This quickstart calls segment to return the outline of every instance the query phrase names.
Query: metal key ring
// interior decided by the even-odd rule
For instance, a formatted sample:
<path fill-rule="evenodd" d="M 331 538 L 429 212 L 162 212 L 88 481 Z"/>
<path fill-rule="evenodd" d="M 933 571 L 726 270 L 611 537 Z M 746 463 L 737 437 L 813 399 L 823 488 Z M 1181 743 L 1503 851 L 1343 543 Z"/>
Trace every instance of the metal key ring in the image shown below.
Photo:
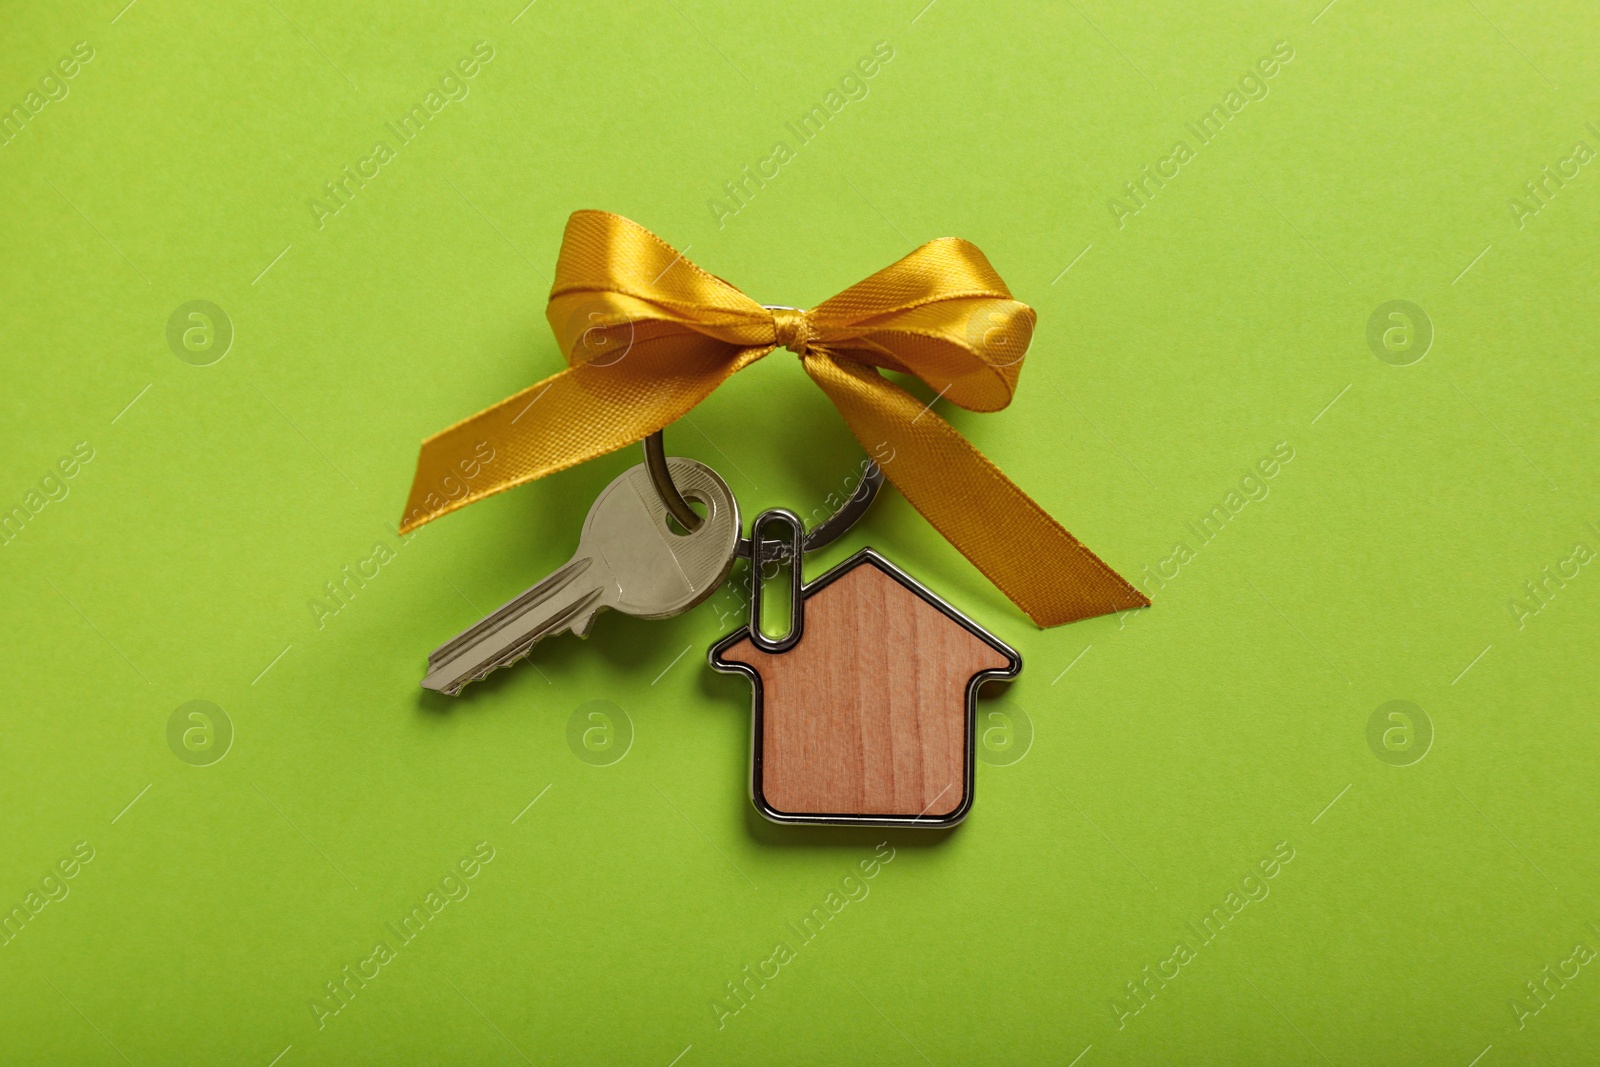
<path fill-rule="evenodd" d="M 884 475 L 876 463 L 868 460 L 861 479 L 854 492 L 834 513 L 805 532 L 801 540 L 802 552 L 815 552 L 834 542 L 855 524 L 869 508 L 882 485 Z M 667 468 L 663 431 L 657 431 L 643 440 L 647 468 L 654 488 L 674 519 L 687 530 L 695 530 L 703 520 L 683 497 L 672 480 Z M 790 552 L 788 541 L 768 540 L 763 542 L 762 561 L 787 558 Z M 740 537 L 735 555 L 748 559 L 752 558 L 752 538 Z"/>

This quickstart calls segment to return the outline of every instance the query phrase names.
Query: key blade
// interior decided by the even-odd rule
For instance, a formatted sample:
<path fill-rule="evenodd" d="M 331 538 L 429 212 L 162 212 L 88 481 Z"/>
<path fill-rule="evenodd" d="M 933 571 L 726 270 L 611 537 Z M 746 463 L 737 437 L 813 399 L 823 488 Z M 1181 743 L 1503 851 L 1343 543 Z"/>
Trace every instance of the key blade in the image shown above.
<path fill-rule="evenodd" d="M 422 682 L 423 687 L 455 696 L 466 685 L 527 655 L 540 639 L 565 629 L 574 621 L 597 610 L 605 587 L 592 581 L 575 581 L 592 567 L 593 560 L 581 555 L 430 654 L 429 670 Z"/>
<path fill-rule="evenodd" d="M 592 558 L 578 556 L 429 654 L 430 669 L 435 668 L 511 620 L 524 614 L 552 598 L 592 565 Z"/>
<path fill-rule="evenodd" d="M 592 618 L 603 590 L 592 588 L 555 613 L 546 615 L 526 626 L 513 625 L 486 638 L 482 647 L 468 648 L 460 655 L 431 670 L 422 682 L 423 686 L 452 696 L 458 695 L 465 686 L 530 655 L 534 646 L 543 639 L 568 629 L 575 618 L 583 617 Z"/>

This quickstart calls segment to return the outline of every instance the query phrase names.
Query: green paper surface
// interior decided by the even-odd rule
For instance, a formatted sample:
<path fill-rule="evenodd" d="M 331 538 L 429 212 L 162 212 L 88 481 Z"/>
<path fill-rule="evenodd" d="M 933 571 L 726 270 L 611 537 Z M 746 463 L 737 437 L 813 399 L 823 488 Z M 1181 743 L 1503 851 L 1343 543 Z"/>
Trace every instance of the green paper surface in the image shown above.
<path fill-rule="evenodd" d="M 1545 1064 L 1590 1062 L 1600 1034 L 1596 667 L 1600 490 L 1595 468 L 1600 106 L 1592 6 L 1512 3 L 960 4 L 481 3 L 397 5 L 106 0 L 0 10 L 0 353 L 4 726 L 0 1060 L 9 1063 L 604 1063 Z M 981 700 L 976 807 L 955 832 L 923 833 L 771 827 L 748 802 L 749 685 L 709 670 L 704 651 L 744 610 L 732 590 L 669 622 L 603 616 L 586 642 L 562 636 L 453 701 L 418 688 L 428 651 L 568 558 L 590 500 L 641 455 L 631 448 L 395 536 L 421 438 L 560 369 L 542 310 L 566 215 L 588 206 L 630 216 L 763 303 L 810 306 L 939 235 L 973 240 L 1040 319 L 1015 403 L 999 414 L 936 408 L 1086 544 L 1154 597 L 1153 609 L 1039 632 L 891 490 L 807 575 L 871 544 L 1023 654 L 1022 678 Z M 667 434 L 668 449 L 719 469 L 744 508 L 826 509 L 862 454 L 821 394 L 782 351 L 741 374 Z"/>

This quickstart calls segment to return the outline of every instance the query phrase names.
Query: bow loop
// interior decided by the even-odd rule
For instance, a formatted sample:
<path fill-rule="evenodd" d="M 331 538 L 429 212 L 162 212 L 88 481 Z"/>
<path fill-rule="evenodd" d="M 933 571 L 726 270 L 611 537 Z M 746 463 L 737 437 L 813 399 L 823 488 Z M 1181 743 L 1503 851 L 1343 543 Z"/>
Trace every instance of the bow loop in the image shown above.
<path fill-rule="evenodd" d="M 1035 313 L 1026 305 L 1009 298 L 980 296 L 955 298 L 926 303 L 846 325 L 821 317 L 821 307 L 811 313 L 820 341 L 842 358 L 916 376 L 943 397 L 969 410 L 994 412 L 1010 404 L 1033 331 Z"/>
<path fill-rule="evenodd" d="M 1016 300 L 980 249 L 958 238 L 936 239 L 808 311 L 763 307 L 726 281 L 703 270 L 642 226 L 608 212 L 578 211 L 568 220 L 546 314 L 569 368 L 425 440 L 401 529 L 406 532 L 466 504 L 638 441 L 683 416 L 732 375 L 780 346 L 792 350 L 887 476 L 928 521 L 1041 626 L 1147 605 L 1149 601 L 1067 532 L 921 400 L 881 376 L 879 369 L 913 374 L 941 396 L 971 410 L 994 411 L 1010 404 L 1035 323 L 1034 310 Z"/>
<path fill-rule="evenodd" d="M 942 396 L 970 410 L 993 411 L 1009 405 L 1036 320 L 1032 309 L 1015 298 L 979 248 L 956 237 L 928 242 L 901 259 L 817 306 L 809 315 L 820 337 L 831 350 L 857 361 L 916 376 Z"/>

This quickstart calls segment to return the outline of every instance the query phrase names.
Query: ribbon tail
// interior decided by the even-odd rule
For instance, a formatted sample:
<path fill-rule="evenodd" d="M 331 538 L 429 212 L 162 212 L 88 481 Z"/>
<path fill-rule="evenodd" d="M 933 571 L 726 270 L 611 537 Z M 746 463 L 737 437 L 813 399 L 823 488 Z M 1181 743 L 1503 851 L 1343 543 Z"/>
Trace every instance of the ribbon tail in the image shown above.
<path fill-rule="evenodd" d="M 732 374 L 770 351 L 770 345 L 737 350 L 731 346 L 706 346 L 692 337 L 666 339 L 658 345 L 639 345 L 616 365 L 574 365 L 424 440 L 400 529 L 403 534 L 465 505 L 632 444 L 680 418 Z"/>
<path fill-rule="evenodd" d="M 884 378 L 876 369 L 815 352 L 802 359 L 807 373 L 826 392 L 858 440 L 873 454 L 886 441 L 894 453 L 880 468 L 934 528 L 1041 628 L 1148 605 L 1151 601 L 1069 533 L 959 433 L 910 394 Z"/>

